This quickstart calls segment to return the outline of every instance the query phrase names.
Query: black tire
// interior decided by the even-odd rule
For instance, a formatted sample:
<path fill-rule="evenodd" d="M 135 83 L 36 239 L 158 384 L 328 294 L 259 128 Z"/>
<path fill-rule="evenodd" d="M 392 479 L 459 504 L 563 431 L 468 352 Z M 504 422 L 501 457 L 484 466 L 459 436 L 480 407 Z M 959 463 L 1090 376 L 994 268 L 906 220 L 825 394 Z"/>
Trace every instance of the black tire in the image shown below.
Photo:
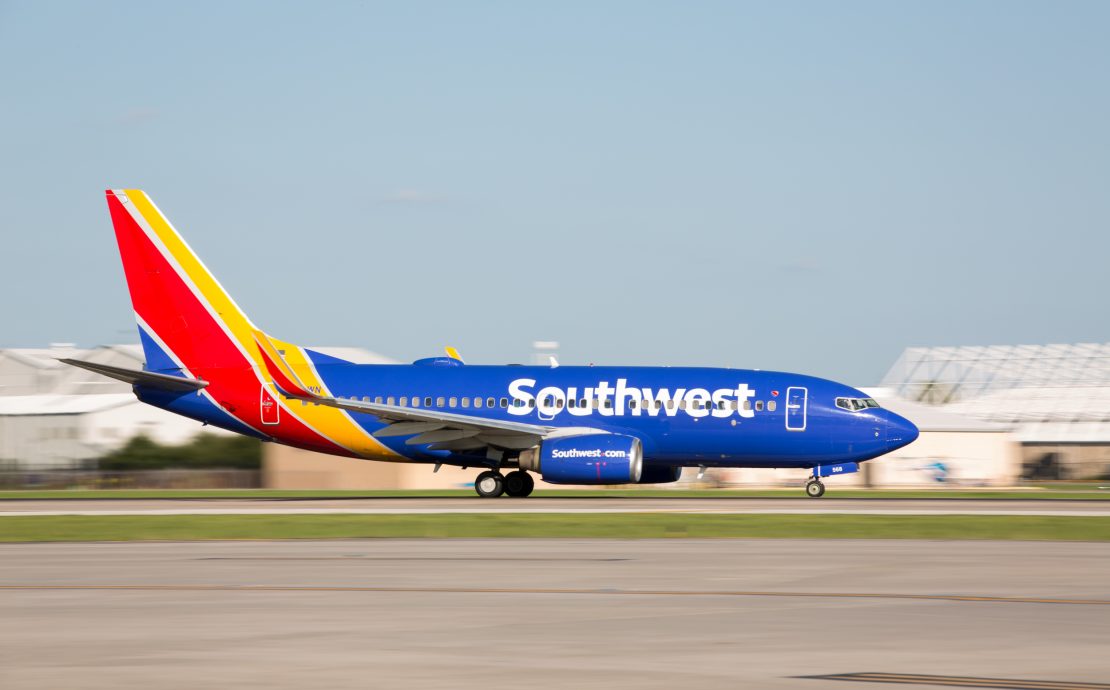
<path fill-rule="evenodd" d="M 476 479 L 474 485 L 476 493 L 481 497 L 486 498 L 493 498 L 501 496 L 505 489 L 505 479 L 500 473 L 493 471 L 486 471 L 479 474 Z"/>
<path fill-rule="evenodd" d="M 806 495 L 812 498 L 820 498 L 825 493 L 825 486 L 820 481 L 812 480 L 806 483 Z"/>
<path fill-rule="evenodd" d="M 528 472 L 521 470 L 516 470 L 505 476 L 505 494 L 511 497 L 518 497 L 522 498 L 530 495 L 534 488 L 534 480 Z"/>

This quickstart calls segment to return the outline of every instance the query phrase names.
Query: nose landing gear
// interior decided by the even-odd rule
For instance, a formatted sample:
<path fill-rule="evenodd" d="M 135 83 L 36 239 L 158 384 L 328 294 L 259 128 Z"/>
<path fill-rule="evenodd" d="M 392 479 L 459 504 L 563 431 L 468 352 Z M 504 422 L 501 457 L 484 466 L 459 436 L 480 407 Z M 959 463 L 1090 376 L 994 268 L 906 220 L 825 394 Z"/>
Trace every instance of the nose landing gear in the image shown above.
<path fill-rule="evenodd" d="M 806 495 L 812 498 L 820 498 L 826 490 L 820 478 L 854 473 L 859 471 L 860 467 L 858 463 L 854 462 L 846 462 L 833 465 L 819 465 L 812 468 L 813 473 L 809 478 L 806 484 Z"/>

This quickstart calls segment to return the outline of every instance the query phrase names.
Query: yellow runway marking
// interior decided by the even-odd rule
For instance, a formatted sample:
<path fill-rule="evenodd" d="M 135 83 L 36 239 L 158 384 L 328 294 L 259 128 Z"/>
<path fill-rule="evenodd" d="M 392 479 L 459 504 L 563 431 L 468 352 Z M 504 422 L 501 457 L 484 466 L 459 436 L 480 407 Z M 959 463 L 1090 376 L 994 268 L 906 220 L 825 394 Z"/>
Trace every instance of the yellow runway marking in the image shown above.
<path fill-rule="evenodd" d="M 267 585 L 111 584 L 97 585 L 0 585 L 0 590 L 45 591 L 55 590 L 122 591 L 211 591 L 310 592 L 391 593 L 528 594 L 606 595 L 619 596 L 663 596 L 690 597 L 694 596 L 816 598 L 880 599 L 967 602 L 996 603 L 1081 605 L 1110 606 L 1110 600 L 929 594 L 815 592 L 708 590 L 639 590 L 575 588 L 440 587 L 362 586 L 299 586 Z"/>
<path fill-rule="evenodd" d="M 1062 681 L 1050 681 L 1019 679 L 1009 679 L 955 676 L 946 676 L 911 674 L 877 673 L 849 673 L 803 677 L 813 679 L 836 680 L 898 684 L 910 684 L 954 687 L 997 688 L 1009 690 L 1110 690 L 1110 684 Z"/>

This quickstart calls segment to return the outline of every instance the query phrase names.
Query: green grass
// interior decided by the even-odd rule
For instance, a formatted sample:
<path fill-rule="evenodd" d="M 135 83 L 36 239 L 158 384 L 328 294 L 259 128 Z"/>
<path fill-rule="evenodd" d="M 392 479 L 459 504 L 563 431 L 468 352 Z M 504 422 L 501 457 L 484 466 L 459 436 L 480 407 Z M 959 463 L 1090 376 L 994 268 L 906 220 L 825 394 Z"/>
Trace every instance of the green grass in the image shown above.
<path fill-rule="evenodd" d="M 241 499 L 430 498 L 456 497 L 479 500 L 471 489 L 418 490 L 283 490 L 261 489 L 143 490 L 120 489 L 93 490 L 30 490 L 0 491 L 0 500 L 70 499 Z M 1110 485 L 1110 481 L 1099 484 L 1071 484 L 1059 487 L 1039 486 L 1021 489 L 866 490 L 858 489 L 839 489 L 830 481 L 825 500 L 856 498 L 915 499 L 920 498 L 947 499 L 1104 500 L 1110 500 L 1110 490 L 1099 490 L 1099 485 Z M 799 498 L 805 495 L 800 486 L 795 488 L 750 490 L 744 489 L 666 489 L 536 490 L 536 497 L 597 498 L 631 497 L 660 498 Z"/>
<path fill-rule="evenodd" d="M 301 539 L 402 538 L 704 538 L 912 539 L 1110 541 L 1110 518 L 1078 516 L 977 516 L 727 515 L 646 513 L 638 514 L 551 514 L 329 515 L 51 516 L 21 516 L 0 518 L 0 542 Z"/>

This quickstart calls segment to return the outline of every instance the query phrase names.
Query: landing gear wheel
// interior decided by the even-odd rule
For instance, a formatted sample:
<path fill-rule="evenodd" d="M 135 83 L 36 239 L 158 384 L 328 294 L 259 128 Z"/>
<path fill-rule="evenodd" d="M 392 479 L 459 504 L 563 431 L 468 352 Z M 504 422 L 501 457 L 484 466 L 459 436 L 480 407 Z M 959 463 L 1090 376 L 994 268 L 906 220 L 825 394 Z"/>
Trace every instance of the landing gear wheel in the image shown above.
<path fill-rule="evenodd" d="M 505 476 L 505 494 L 511 497 L 526 497 L 530 495 L 534 488 L 534 480 L 528 472 L 521 470 L 516 470 Z"/>
<path fill-rule="evenodd" d="M 476 493 L 483 498 L 492 498 L 501 496 L 505 489 L 505 478 L 497 472 L 493 471 L 486 471 L 479 474 L 476 479 L 474 485 Z"/>
<path fill-rule="evenodd" d="M 805 489 L 808 496 L 812 498 L 819 498 L 825 493 L 825 486 L 819 481 L 814 479 L 807 482 Z"/>

